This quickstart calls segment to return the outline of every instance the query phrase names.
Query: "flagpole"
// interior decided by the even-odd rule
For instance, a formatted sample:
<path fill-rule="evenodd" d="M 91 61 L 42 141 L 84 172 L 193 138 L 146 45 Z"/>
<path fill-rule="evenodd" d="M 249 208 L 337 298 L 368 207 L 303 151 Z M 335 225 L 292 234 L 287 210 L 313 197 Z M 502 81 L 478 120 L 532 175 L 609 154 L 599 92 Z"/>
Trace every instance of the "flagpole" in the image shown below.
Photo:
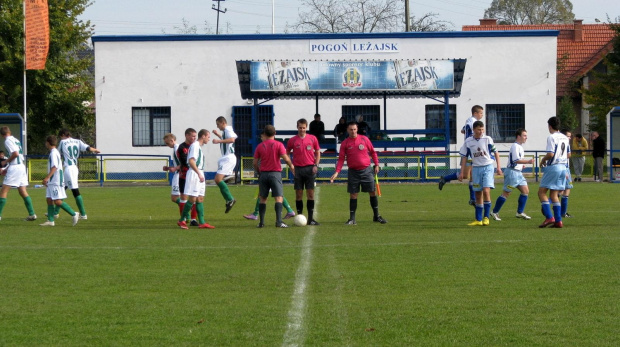
<path fill-rule="evenodd" d="M 26 0 L 23 0 L 23 15 L 24 19 L 23 26 L 24 37 L 23 35 L 24 45 L 24 49 L 23 62 L 24 66 L 23 79 L 23 108 L 24 108 L 23 112 L 24 126 L 22 130 L 23 142 L 22 150 L 25 157 L 27 154 L 27 98 L 26 93 L 27 89 L 26 68 Z"/>

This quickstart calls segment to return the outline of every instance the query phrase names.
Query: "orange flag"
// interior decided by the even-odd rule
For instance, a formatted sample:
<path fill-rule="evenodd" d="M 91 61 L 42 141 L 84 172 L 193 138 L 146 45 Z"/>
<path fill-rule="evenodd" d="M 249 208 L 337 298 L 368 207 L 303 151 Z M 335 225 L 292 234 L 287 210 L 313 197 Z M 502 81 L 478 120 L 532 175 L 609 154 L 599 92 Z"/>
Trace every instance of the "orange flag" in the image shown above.
<path fill-rule="evenodd" d="M 46 60 L 49 48 L 49 25 L 48 4 L 47 0 L 25 0 L 26 14 L 26 34 L 25 32 L 26 42 L 25 52 L 26 58 L 26 70 L 36 70 L 45 69 Z"/>

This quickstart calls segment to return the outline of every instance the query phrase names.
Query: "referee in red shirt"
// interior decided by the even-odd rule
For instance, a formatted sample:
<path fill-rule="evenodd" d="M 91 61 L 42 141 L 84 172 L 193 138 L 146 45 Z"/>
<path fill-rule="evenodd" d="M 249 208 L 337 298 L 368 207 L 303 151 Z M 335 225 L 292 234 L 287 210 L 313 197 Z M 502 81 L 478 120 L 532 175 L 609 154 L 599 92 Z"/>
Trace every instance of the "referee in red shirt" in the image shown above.
<path fill-rule="evenodd" d="M 303 213 L 303 190 L 306 189 L 308 216 L 308 225 L 320 225 L 313 217 L 314 208 L 315 204 L 314 199 L 314 191 L 315 181 L 321 154 L 318 140 L 314 135 L 307 133 L 308 121 L 303 118 L 297 121 L 297 126 L 298 134 L 291 138 L 287 144 L 287 154 L 292 157 L 292 162 L 295 167 L 294 187 L 296 194 L 296 207 L 298 215 Z"/>
<path fill-rule="evenodd" d="M 337 164 L 335 172 L 331 177 L 331 183 L 338 176 L 344 164 L 345 158 L 348 166 L 348 185 L 347 190 L 350 194 L 350 215 L 349 220 L 344 224 L 351 225 L 356 225 L 355 215 L 357 207 L 357 197 L 361 187 L 361 192 L 368 192 L 370 197 L 370 204 L 373 210 L 373 221 L 383 224 L 388 223 L 379 214 L 374 176 L 379 172 L 379 164 L 377 155 L 371 142 L 366 136 L 357 134 L 358 126 L 356 122 L 349 122 L 347 129 L 349 137 L 344 140 L 341 145 Z M 374 170 L 370 165 L 370 156 L 374 163 Z"/>
<path fill-rule="evenodd" d="M 283 189 L 280 158 L 282 158 L 290 168 L 294 176 L 295 169 L 287 154 L 284 145 L 280 142 L 273 140 L 276 132 L 273 125 L 267 125 L 264 129 L 265 140 L 258 145 L 255 151 L 253 161 L 253 166 L 259 175 L 259 211 L 260 221 L 257 227 L 264 228 L 264 220 L 266 209 L 266 201 L 268 197 L 270 189 L 275 200 L 276 223 L 275 226 L 279 228 L 286 228 L 289 226 L 282 222 L 281 216 L 283 205 Z"/>

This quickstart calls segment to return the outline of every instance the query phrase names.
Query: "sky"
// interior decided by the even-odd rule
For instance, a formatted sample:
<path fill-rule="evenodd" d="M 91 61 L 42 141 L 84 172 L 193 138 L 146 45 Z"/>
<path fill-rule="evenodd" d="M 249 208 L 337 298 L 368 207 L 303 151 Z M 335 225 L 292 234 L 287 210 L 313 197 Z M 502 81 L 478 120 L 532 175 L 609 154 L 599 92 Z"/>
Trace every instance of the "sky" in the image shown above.
<path fill-rule="evenodd" d="M 80 18 L 84 20 L 90 20 L 95 27 L 95 35 L 151 35 L 180 33 L 179 28 L 184 28 L 184 22 L 191 26 L 195 26 L 198 34 L 205 34 L 208 26 L 215 33 L 218 12 L 211 7 L 218 7 L 218 1 L 211 0 L 93 0 L 94 4 L 87 8 Z M 226 33 L 228 27 L 229 33 L 235 34 L 272 33 L 272 2 L 274 6 L 275 33 L 282 33 L 287 25 L 297 21 L 301 0 L 224 0 L 219 3 L 221 11 L 227 11 L 220 14 L 220 33 Z M 436 19 L 453 22 L 452 30 L 460 31 L 463 25 L 477 25 L 484 14 L 484 10 L 490 6 L 491 0 L 410 0 L 411 14 L 417 17 L 430 12 L 437 14 Z M 573 12 L 577 19 L 583 19 L 585 24 L 594 23 L 596 19 L 605 22 L 608 15 L 612 19 L 620 16 L 620 0 L 572 0 Z"/>

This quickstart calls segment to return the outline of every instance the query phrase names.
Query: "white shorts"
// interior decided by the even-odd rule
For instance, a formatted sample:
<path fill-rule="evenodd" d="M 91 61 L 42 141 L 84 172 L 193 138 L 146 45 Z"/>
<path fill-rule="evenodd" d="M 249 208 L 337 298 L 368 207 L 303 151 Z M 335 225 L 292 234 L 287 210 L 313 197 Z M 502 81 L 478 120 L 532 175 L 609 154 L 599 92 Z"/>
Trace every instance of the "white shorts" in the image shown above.
<path fill-rule="evenodd" d="M 46 190 L 46 198 L 50 198 L 53 200 L 63 200 L 67 198 L 67 196 L 64 187 L 59 186 L 61 185 L 56 185 L 48 184 Z"/>
<path fill-rule="evenodd" d="M 173 175 L 172 181 L 171 184 L 171 195 L 175 196 L 179 196 L 180 195 L 179 178 L 179 173 L 177 172 L 176 171 Z"/>
<path fill-rule="evenodd" d="M 70 189 L 77 189 L 79 188 L 78 181 L 79 170 L 77 166 L 74 165 L 64 166 L 64 173 L 65 185 Z"/>
<path fill-rule="evenodd" d="M 206 182 L 200 182 L 199 176 L 192 169 L 187 172 L 184 194 L 190 196 L 196 197 L 205 195 Z"/>
<path fill-rule="evenodd" d="M 234 154 L 230 154 L 220 158 L 218 161 L 218 165 L 217 174 L 230 175 L 232 175 L 237 162 L 237 158 Z"/>
<path fill-rule="evenodd" d="M 24 164 L 19 164 L 15 165 L 9 165 L 2 185 L 7 185 L 11 187 L 20 187 L 29 185 L 28 181 L 28 177 L 26 168 Z"/>

